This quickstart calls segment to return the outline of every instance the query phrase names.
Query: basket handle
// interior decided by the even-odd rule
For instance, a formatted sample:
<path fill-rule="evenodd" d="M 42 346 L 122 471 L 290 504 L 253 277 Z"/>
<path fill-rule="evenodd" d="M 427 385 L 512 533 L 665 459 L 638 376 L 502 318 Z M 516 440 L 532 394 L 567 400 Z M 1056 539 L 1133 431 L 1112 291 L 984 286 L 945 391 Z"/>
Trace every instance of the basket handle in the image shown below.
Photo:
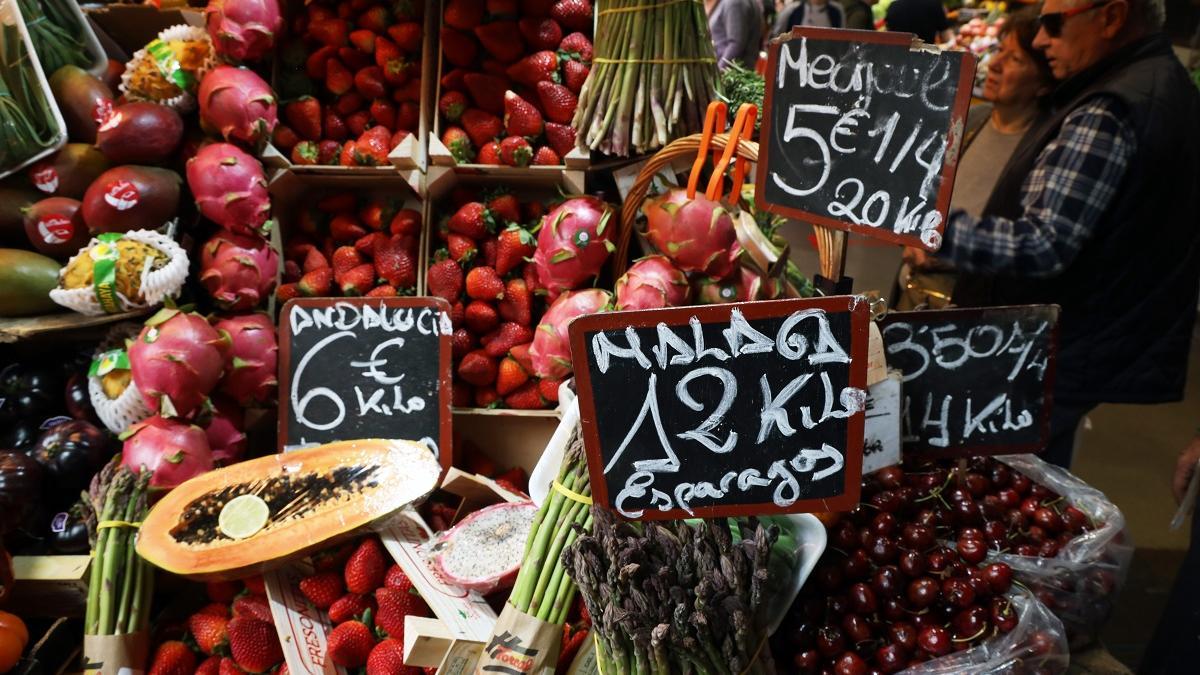
<path fill-rule="evenodd" d="M 721 101 L 713 101 L 708 106 L 700 144 L 689 178 L 687 189 L 688 199 L 694 199 L 702 170 L 707 158 L 708 149 L 715 134 L 723 132 L 727 118 L 727 105 Z"/>
<path fill-rule="evenodd" d="M 716 163 L 707 188 L 706 197 L 711 201 L 719 201 L 723 189 L 725 172 L 739 145 L 738 138 L 750 140 L 757 114 L 757 106 L 753 104 L 743 104 L 738 110 L 734 124 L 729 133 L 724 152 Z M 730 197 L 731 203 L 736 203 L 740 197 L 746 167 L 748 163 L 744 157 L 738 157 L 735 164 L 734 182 Z"/>

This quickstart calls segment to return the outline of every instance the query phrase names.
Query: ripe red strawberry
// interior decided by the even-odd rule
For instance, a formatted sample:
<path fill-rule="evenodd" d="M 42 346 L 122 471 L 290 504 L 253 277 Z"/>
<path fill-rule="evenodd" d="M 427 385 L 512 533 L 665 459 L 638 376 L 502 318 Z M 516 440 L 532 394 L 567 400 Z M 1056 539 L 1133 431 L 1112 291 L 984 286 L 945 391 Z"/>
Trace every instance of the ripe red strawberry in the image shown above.
<path fill-rule="evenodd" d="M 398 210 L 390 223 L 390 230 L 392 234 L 401 235 L 419 235 L 422 223 L 422 217 L 420 212 L 414 209 L 408 208 Z"/>
<path fill-rule="evenodd" d="M 368 129 L 359 137 L 354 146 L 354 156 L 357 163 L 362 166 L 384 166 L 388 164 L 388 154 L 392 148 L 390 147 L 391 133 L 389 129 L 381 126 Z"/>
<path fill-rule="evenodd" d="M 486 0 L 486 14 L 492 17 L 515 16 L 519 13 L 519 4 L 518 0 Z"/>
<path fill-rule="evenodd" d="M 584 62 L 591 62 L 593 55 L 593 45 L 590 39 L 583 32 L 573 32 L 565 37 L 560 44 L 558 48 L 561 52 L 577 54 Z M 589 17 L 588 24 L 590 26 L 591 21 Z"/>
<path fill-rule="evenodd" d="M 495 309 L 490 303 L 479 300 L 474 300 L 465 307 L 463 324 L 476 335 L 483 335 L 495 329 L 499 324 L 499 317 Z"/>
<path fill-rule="evenodd" d="M 302 267 L 304 273 L 306 273 L 323 268 L 330 267 L 330 264 L 322 252 L 314 247 L 307 249 Z"/>
<path fill-rule="evenodd" d="M 224 657 L 219 659 L 219 662 L 217 666 L 217 675 L 245 675 L 246 671 L 239 667 L 235 661 L 232 658 Z M 287 667 L 285 663 L 283 667 Z"/>
<path fill-rule="evenodd" d="M 220 675 L 220 665 L 223 659 L 221 656 L 213 655 L 204 660 L 196 669 L 193 675 Z"/>
<path fill-rule="evenodd" d="M 330 235 L 335 242 L 349 242 L 356 241 L 366 234 L 367 231 L 358 220 L 356 216 L 348 213 L 342 213 L 333 217 L 330 223 Z"/>
<path fill-rule="evenodd" d="M 350 167 L 358 165 L 354 151 L 356 142 L 348 141 L 343 144 L 338 160 L 338 165 Z"/>
<path fill-rule="evenodd" d="M 511 393 L 504 397 L 504 402 L 509 408 L 518 409 L 539 409 L 544 408 L 545 404 L 540 394 L 538 383 L 534 381 L 527 382 Z"/>
<path fill-rule="evenodd" d="M 556 403 L 559 401 L 559 388 L 563 380 L 539 380 L 539 392 L 542 398 L 549 402 Z"/>
<path fill-rule="evenodd" d="M 447 224 L 449 231 L 478 240 L 482 239 L 488 235 L 492 226 L 486 206 L 479 202 L 469 202 L 458 209 L 449 219 Z"/>
<path fill-rule="evenodd" d="M 300 296 L 298 287 L 298 283 L 283 283 L 276 290 L 276 298 L 279 303 L 282 303 Z"/>
<path fill-rule="evenodd" d="M 506 133 L 510 136 L 523 136 L 533 138 L 542 134 L 544 123 L 541 113 L 530 103 L 513 92 L 509 91 L 505 93 L 505 113 L 504 120 Z"/>
<path fill-rule="evenodd" d="M 466 90 L 464 78 L 468 71 L 461 68 L 452 68 L 449 72 L 442 76 L 440 83 L 443 91 L 454 91 L 465 92 Z"/>
<path fill-rule="evenodd" d="M 489 386 L 485 387 L 479 387 L 475 389 L 474 396 L 474 401 L 476 406 L 482 408 L 493 408 L 498 407 L 502 402 L 501 398 L 494 387 Z"/>
<path fill-rule="evenodd" d="M 302 594 L 318 609 L 327 609 L 346 592 L 341 577 L 336 571 L 326 571 L 307 577 L 299 582 L 299 588 Z"/>
<path fill-rule="evenodd" d="M 462 325 L 463 318 L 465 313 L 464 304 L 462 301 L 456 301 L 451 306 L 449 316 L 452 326 L 456 329 Z"/>
<path fill-rule="evenodd" d="M 300 138 L 313 141 L 320 140 L 322 134 L 321 129 L 322 116 L 320 103 L 314 97 L 306 96 L 295 100 L 287 104 L 284 111 L 286 120 L 290 126 Z"/>
<path fill-rule="evenodd" d="M 538 166 L 555 166 L 563 164 L 562 158 L 548 146 L 540 146 L 535 153 L 531 165 Z"/>
<path fill-rule="evenodd" d="M 336 141 L 343 141 L 349 136 L 349 129 L 347 123 L 333 110 L 327 109 L 323 118 L 324 139 Z"/>
<path fill-rule="evenodd" d="M 447 238 L 447 248 L 452 259 L 460 263 L 466 263 L 471 261 L 475 256 L 477 252 L 477 248 L 475 242 L 471 238 L 455 233 L 450 233 Z"/>
<path fill-rule="evenodd" d="M 448 91 L 442 95 L 439 101 L 439 110 L 445 119 L 451 122 L 457 122 L 468 105 L 466 95 L 459 91 Z"/>
<path fill-rule="evenodd" d="M 344 117 L 352 114 L 361 110 L 365 102 L 364 97 L 357 92 L 350 92 L 337 98 L 333 105 L 335 112 Z"/>
<path fill-rule="evenodd" d="M 237 598 L 233 604 L 233 614 L 235 617 L 242 616 L 249 616 L 273 625 L 274 621 L 267 598 L 249 594 L 245 594 Z"/>
<path fill-rule="evenodd" d="M 149 671 L 149 675 L 192 675 L 196 665 L 195 655 L 182 641 L 166 641 L 159 645 L 154 655 Z"/>
<path fill-rule="evenodd" d="M 318 145 L 318 164 L 327 165 L 336 163 L 336 159 L 342 148 L 342 144 L 335 140 L 323 140 Z"/>
<path fill-rule="evenodd" d="M 340 95 L 348 92 L 353 88 L 354 84 L 353 75 L 340 60 L 336 58 L 332 58 L 327 62 L 326 71 L 325 86 L 328 91 L 335 95 Z"/>
<path fill-rule="evenodd" d="M 442 135 L 441 141 L 458 163 L 469 163 L 473 156 L 473 152 L 470 139 L 466 132 L 461 128 L 457 126 L 450 126 L 445 129 Z"/>
<path fill-rule="evenodd" d="M 352 669 L 363 667 L 374 645 L 374 639 L 371 631 L 363 622 L 353 620 L 342 623 L 334 628 L 328 636 L 327 656 L 334 664 Z"/>
<path fill-rule="evenodd" d="M 383 587 L 375 590 L 375 598 L 378 608 L 378 613 L 375 620 L 376 626 L 384 631 L 390 637 L 402 641 L 404 634 L 404 617 L 409 615 L 416 616 L 427 616 L 429 611 L 423 600 L 416 593 L 392 588 Z"/>
<path fill-rule="evenodd" d="M 574 128 L 568 125 L 553 123 L 546 123 L 545 128 L 546 139 L 549 145 L 560 157 L 564 156 L 574 149 L 576 144 L 576 132 Z"/>
<path fill-rule="evenodd" d="M 500 142 L 500 150 L 502 163 L 509 166 L 522 167 L 528 166 L 532 158 L 532 150 L 527 141 L 523 138 L 519 136 L 509 136 Z"/>
<path fill-rule="evenodd" d="M 495 359 L 491 358 L 482 350 L 477 350 L 464 355 L 456 371 L 461 379 L 478 387 L 484 387 L 492 384 L 495 380 L 497 373 L 497 365 Z"/>
<path fill-rule="evenodd" d="M 552 50 L 557 49 L 563 35 L 561 28 L 555 20 L 550 18 L 540 18 L 526 17 L 519 20 L 519 29 L 527 44 L 531 50 Z"/>
<path fill-rule="evenodd" d="M 226 631 L 228 621 L 225 617 L 202 613 L 192 614 L 187 621 L 189 632 L 195 640 L 197 645 L 203 653 L 210 655 L 214 654 L 225 647 L 228 642 Z"/>
<path fill-rule="evenodd" d="M 368 200 L 358 211 L 360 222 L 370 230 L 381 231 L 388 225 L 396 209 L 395 204 L 378 198 Z"/>
<path fill-rule="evenodd" d="M 441 297 L 451 302 L 457 301 L 462 291 L 463 285 L 463 272 L 458 263 L 447 258 L 436 262 L 430 266 L 427 275 L 427 287 L 430 294 L 434 296 Z"/>
<path fill-rule="evenodd" d="M 297 284 L 296 288 L 300 295 L 307 297 L 316 297 L 327 296 L 332 288 L 333 276 L 333 271 L 329 268 L 315 270 L 304 275 Z"/>
<path fill-rule="evenodd" d="M 291 162 L 296 165 L 304 166 L 317 164 L 319 159 L 319 148 L 317 142 L 306 140 L 298 143 L 293 148 L 290 157 Z"/>
<path fill-rule="evenodd" d="M 356 48 L 365 53 L 370 54 L 374 52 L 376 34 L 370 30 L 364 29 L 353 30 L 349 35 L 349 42 Z"/>
<path fill-rule="evenodd" d="M 474 32 L 485 50 L 500 62 L 509 63 L 514 62 L 526 52 L 518 31 L 517 22 L 509 20 L 502 20 L 480 25 L 474 28 Z"/>
<path fill-rule="evenodd" d="M 359 16 L 356 22 L 359 27 L 369 30 L 375 33 L 383 33 L 392 21 L 390 14 L 385 7 L 377 5 L 368 9 Z"/>
<path fill-rule="evenodd" d="M 300 140 L 296 132 L 289 126 L 280 123 L 275 129 L 273 133 L 272 142 L 278 149 L 285 153 L 289 152 Z"/>
<path fill-rule="evenodd" d="M 369 110 L 370 116 L 377 124 L 390 130 L 396 127 L 396 108 L 391 102 L 385 99 L 377 99 L 371 103 Z"/>
<path fill-rule="evenodd" d="M 512 347 L 509 351 L 509 356 L 517 361 L 526 372 L 533 372 L 532 359 L 529 352 L 532 343 L 525 343 Z"/>
<path fill-rule="evenodd" d="M 486 112 L 498 115 L 504 112 L 504 95 L 511 85 L 507 77 L 483 73 L 468 73 L 463 76 L 464 86 L 469 93 L 476 106 Z"/>
<path fill-rule="evenodd" d="M 403 242 L 404 237 L 400 235 L 393 235 L 389 240 L 378 247 L 375 252 L 375 270 L 378 276 L 397 289 L 414 287 L 416 283 L 416 260 L 414 255 L 405 249 Z"/>
<path fill-rule="evenodd" d="M 474 145 L 481 147 L 503 134 L 503 123 L 498 117 L 482 110 L 473 108 L 465 111 L 460 120 L 466 133 Z"/>
<path fill-rule="evenodd" d="M 229 622 L 227 629 L 231 654 L 238 666 L 251 673 L 265 673 L 284 660 L 279 640 L 274 627 L 270 624 L 251 617 L 236 617 Z"/>
<path fill-rule="evenodd" d="M 366 663 L 366 675 L 416 675 L 421 669 L 404 665 L 403 645 L 400 639 L 390 638 L 381 641 L 372 648 Z"/>
<path fill-rule="evenodd" d="M 503 396 L 508 394 L 515 390 L 529 380 L 529 375 L 516 360 L 510 357 L 502 358 L 498 367 L 496 386 L 497 393 Z"/>
<path fill-rule="evenodd" d="M 385 587 L 392 588 L 406 592 L 413 588 L 413 583 L 409 577 L 398 564 L 393 564 L 386 572 L 384 583 Z"/>
<path fill-rule="evenodd" d="M 346 588 L 351 592 L 362 594 L 367 594 L 382 585 L 387 567 L 382 547 L 377 539 L 373 537 L 366 537 L 358 546 L 347 562 L 345 570 L 345 576 Z"/>
<path fill-rule="evenodd" d="M 470 270 L 466 277 L 466 291 L 468 296 L 476 300 L 497 300 L 503 298 L 505 287 L 504 283 L 494 268 L 486 266 L 478 266 Z"/>
<path fill-rule="evenodd" d="M 536 84 L 537 92 L 547 120 L 563 124 L 569 124 L 574 116 L 578 102 L 576 95 L 568 87 L 552 82 L 543 81 Z"/>
<path fill-rule="evenodd" d="M 375 56 L 375 62 L 382 70 L 385 81 L 392 86 L 400 86 L 405 84 L 409 78 L 411 65 L 396 45 L 386 38 L 377 38 Z"/>
<path fill-rule="evenodd" d="M 496 263 L 498 246 L 495 238 L 490 238 L 481 243 L 481 249 L 482 255 L 481 260 L 483 265 L 494 267 Z"/>
<path fill-rule="evenodd" d="M 364 263 L 346 272 L 338 282 L 343 296 L 363 296 L 375 286 L 375 267 L 369 263 Z"/>
<path fill-rule="evenodd" d="M 343 18 L 331 18 L 318 21 L 310 21 L 307 33 L 309 37 L 324 45 L 331 46 L 336 48 L 344 46 L 348 43 L 349 25 Z"/>
<path fill-rule="evenodd" d="M 380 242 L 386 240 L 387 235 L 378 232 L 375 232 L 364 235 L 354 242 L 354 248 L 359 254 L 365 258 L 373 257 L 375 248 Z M 360 260 L 359 264 L 364 261 Z"/>
<path fill-rule="evenodd" d="M 390 39 L 403 51 L 410 53 L 420 53 L 422 45 L 422 32 L 423 28 L 420 22 L 414 21 L 408 21 L 389 26 L 386 31 Z"/>
<path fill-rule="evenodd" d="M 484 351 L 491 357 L 501 357 L 509 353 L 512 347 L 532 341 L 534 336 L 533 330 L 527 326 L 512 322 L 504 322 L 500 327 L 498 332 L 486 346 Z"/>
<path fill-rule="evenodd" d="M 568 89 L 574 93 L 579 94 L 585 82 L 590 71 L 588 66 L 578 61 L 573 60 L 569 60 L 565 63 L 563 71 L 564 77 L 564 82 Z"/>
<path fill-rule="evenodd" d="M 352 74 L 372 63 L 372 55 L 363 52 L 353 47 L 343 47 L 338 50 L 337 57 Z"/>
<path fill-rule="evenodd" d="M 532 295 L 524 279 L 512 279 L 507 282 L 505 290 L 505 297 L 498 305 L 498 312 L 505 321 L 512 322 L 524 326 L 529 326 L 532 321 Z"/>
<path fill-rule="evenodd" d="M 411 135 L 410 131 L 401 129 L 403 130 L 398 130 L 392 135 L 391 144 L 394 149 L 398 147 Z"/>
<path fill-rule="evenodd" d="M 375 99 L 387 95 L 387 87 L 383 75 L 383 70 L 379 66 L 371 65 L 356 72 L 354 78 L 355 91 L 366 99 Z"/>
<path fill-rule="evenodd" d="M 328 612 L 331 623 L 335 625 L 361 617 L 364 611 L 373 605 L 369 596 L 352 593 L 348 593 L 340 598 L 331 605 Z"/>
<path fill-rule="evenodd" d="M 475 340 L 471 333 L 465 328 L 458 328 L 451 335 L 452 356 L 456 361 L 477 347 Z"/>
<path fill-rule="evenodd" d="M 540 81 L 554 81 L 558 67 L 558 57 L 556 52 L 549 50 L 543 50 L 526 57 L 509 67 L 506 72 L 511 79 L 531 87 Z"/>
<path fill-rule="evenodd" d="M 223 618 L 228 619 L 230 612 L 229 605 L 225 603 L 217 603 L 213 602 L 206 605 L 196 612 L 199 614 L 208 614 Z"/>
<path fill-rule="evenodd" d="M 418 104 L 413 101 L 403 101 L 396 107 L 396 128 L 416 132 L 419 122 L 420 109 Z"/>
<path fill-rule="evenodd" d="M 443 17 L 443 22 L 448 25 L 461 30 L 471 30 L 483 21 L 485 10 L 485 0 L 449 0 L 445 6 Z"/>
<path fill-rule="evenodd" d="M 396 288 L 389 284 L 384 284 L 375 287 L 368 291 L 364 296 L 369 298 L 388 297 L 397 297 L 399 294 Z"/>
<path fill-rule="evenodd" d="M 241 589 L 241 585 L 233 581 L 211 581 L 205 583 L 205 589 L 207 597 L 214 603 L 223 603 L 228 604 L 235 598 Z"/>
<path fill-rule="evenodd" d="M 536 239 L 525 229 L 514 223 L 498 235 L 497 255 L 495 267 L 498 274 L 506 276 L 523 262 L 525 258 L 533 255 L 536 247 Z"/>
<path fill-rule="evenodd" d="M 590 29 L 592 22 L 592 6 L 589 0 L 558 0 L 551 9 L 550 14 L 567 30 L 581 31 Z"/>
<path fill-rule="evenodd" d="M 348 135 L 358 137 L 365 133 L 370 120 L 370 116 L 368 110 L 361 110 L 349 115 L 346 119 L 346 123 Z M 360 159 L 355 155 L 354 161 L 360 164 Z M 352 149 L 355 145 L 351 143 Z"/>
<path fill-rule="evenodd" d="M 307 57 L 305 61 L 305 71 L 309 78 L 316 80 L 324 80 L 326 72 L 326 65 L 329 59 L 335 56 L 338 48 L 334 46 L 323 46 L 311 52 Z"/>
<path fill-rule="evenodd" d="M 469 34 L 444 25 L 440 32 L 443 54 L 445 59 L 455 66 L 464 67 L 469 67 L 473 65 L 478 55 L 478 47 L 474 38 Z"/>
<path fill-rule="evenodd" d="M 487 201 L 487 208 L 492 214 L 495 221 L 499 224 L 508 224 L 520 221 L 520 203 L 516 196 L 508 192 L 503 191 L 499 191 Z"/>
<path fill-rule="evenodd" d="M 482 145 L 475 159 L 476 164 L 489 165 L 500 165 L 499 143 L 493 140 Z"/>

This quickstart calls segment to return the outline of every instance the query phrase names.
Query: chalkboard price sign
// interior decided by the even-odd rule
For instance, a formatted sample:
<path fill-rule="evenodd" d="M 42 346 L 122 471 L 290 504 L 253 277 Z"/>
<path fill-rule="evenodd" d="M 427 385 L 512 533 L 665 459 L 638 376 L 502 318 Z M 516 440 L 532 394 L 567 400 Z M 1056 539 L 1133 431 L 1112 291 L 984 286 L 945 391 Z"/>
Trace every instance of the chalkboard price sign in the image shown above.
<path fill-rule="evenodd" d="M 880 322 L 889 366 L 903 372 L 902 430 L 905 450 L 931 456 L 965 456 L 1041 452 L 1048 442 L 1057 346 L 1059 307 L 1054 304 L 987 308 L 891 313 Z"/>
<path fill-rule="evenodd" d="M 439 298 L 312 298 L 290 300 L 280 313 L 280 392 L 279 433 L 281 449 L 360 438 L 393 438 L 426 442 L 439 457 L 444 470 L 451 465 L 451 440 L 450 325 L 448 304 Z"/>
<path fill-rule="evenodd" d="M 758 208 L 824 226 L 856 232 L 895 243 L 935 250 L 940 248 L 975 70 L 975 57 L 964 51 L 943 51 L 916 42 L 911 34 L 798 27 L 770 43 L 756 197 Z"/>
<path fill-rule="evenodd" d="M 858 295 L 813 299 L 772 301 L 597 314 L 578 318 L 569 327 L 592 490 L 597 503 L 629 519 L 708 517 L 850 509 L 858 500 L 862 461 L 869 310 L 867 301 Z"/>

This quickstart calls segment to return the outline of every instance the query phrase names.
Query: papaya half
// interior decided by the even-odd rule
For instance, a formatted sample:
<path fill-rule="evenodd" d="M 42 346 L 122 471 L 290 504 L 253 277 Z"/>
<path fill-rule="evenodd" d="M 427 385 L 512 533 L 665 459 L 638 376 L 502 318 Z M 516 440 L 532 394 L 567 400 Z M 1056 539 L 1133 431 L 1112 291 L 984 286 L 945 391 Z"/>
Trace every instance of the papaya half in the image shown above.
<path fill-rule="evenodd" d="M 366 526 L 428 495 L 437 485 L 441 466 L 426 445 L 406 440 L 367 439 L 340 442 L 254 459 L 197 476 L 172 489 L 152 509 L 142 523 L 135 550 L 142 558 L 167 571 L 198 580 L 231 580 L 266 571 L 353 535 Z"/>

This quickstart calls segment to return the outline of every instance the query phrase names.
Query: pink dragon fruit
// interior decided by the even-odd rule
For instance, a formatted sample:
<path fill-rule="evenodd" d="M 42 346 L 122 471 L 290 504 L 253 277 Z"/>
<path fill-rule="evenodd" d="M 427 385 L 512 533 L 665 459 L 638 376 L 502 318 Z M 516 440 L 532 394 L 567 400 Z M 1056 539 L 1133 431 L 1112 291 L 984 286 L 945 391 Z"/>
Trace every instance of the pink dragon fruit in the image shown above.
<path fill-rule="evenodd" d="M 573 372 L 567 328 L 571 320 L 580 316 L 611 310 L 612 296 L 609 292 L 599 289 L 585 289 L 577 291 L 568 291 L 559 296 L 550 306 L 537 327 L 532 345 L 529 351 L 535 373 L 539 378 L 557 380 L 565 378 Z"/>
<path fill-rule="evenodd" d="M 263 167 L 257 160 L 239 148 L 229 143 L 213 143 L 200 148 L 194 157 L 187 162 L 187 182 L 202 215 L 228 230 L 237 234 L 262 235 L 270 228 L 267 224 L 270 211 L 270 204 Z"/>
<path fill-rule="evenodd" d="M 451 528 L 440 534 L 431 549 L 431 562 L 435 573 L 447 583 L 486 594 L 513 586 L 524 556 L 524 546 L 539 508 L 531 502 L 503 502 L 476 511 Z"/>
<path fill-rule="evenodd" d="M 275 35 L 283 28 L 283 20 L 278 0 L 209 0 L 205 12 L 207 29 L 217 54 L 238 61 L 256 61 L 268 54 L 273 47 Z"/>
<path fill-rule="evenodd" d="M 271 89 L 264 80 L 250 69 L 222 65 L 208 72 L 201 81 L 198 94 L 201 124 L 207 129 L 220 135 L 228 142 L 238 142 L 251 149 L 260 148 L 270 137 L 278 121 L 276 101 Z"/>
<path fill-rule="evenodd" d="M 615 223 L 611 222 L 616 214 L 611 206 L 595 197 L 583 196 L 568 199 L 544 216 L 539 234 L 537 248 L 534 259 L 541 285 L 547 289 L 552 300 L 562 292 L 580 287 L 598 273 L 615 247 L 611 240 Z"/>
<path fill-rule="evenodd" d="M 275 287 L 278 268 L 278 255 L 266 240 L 253 236 L 238 235 L 225 231 L 220 231 L 201 247 L 201 281 L 218 306 L 227 311 L 242 311 L 252 309 L 268 298 Z"/>
<path fill-rule="evenodd" d="M 770 299 L 779 297 L 779 284 L 771 278 L 764 278 L 759 272 L 740 265 L 737 270 L 727 278 L 722 280 L 708 278 L 697 281 L 696 297 L 699 302 L 705 304 L 718 304 Z"/>
<path fill-rule="evenodd" d="M 227 396 L 217 395 L 212 397 L 213 409 L 210 419 L 204 428 L 214 464 L 218 466 L 226 466 L 240 461 L 245 452 L 246 438 L 244 431 L 244 410 L 235 402 Z"/>
<path fill-rule="evenodd" d="M 230 339 L 216 330 L 201 315 L 168 308 L 160 311 L 148 320 L 140 333 L 127 350 L 133 379 L 150 410 L 168 417 L 177 416 L 185 417 L 198 410 L 220 379 L 225 367 Z"/>
<path fill-rule="evenodd" d="M 689 301 L 690 289 L 686 275 L 671 264 L 669 259 L 661 255 L 652 255 L 637 260 L 615 284 L 616 309 L 620 311 L 646 309 L 655 309 L 684 305 Z"/>
<path fill-rule="evenodd" d="M 194 425 L 153 416 L 130 427 L 123 435 L 122 465 L 137 473 L 144 469 L 152 472 L 149 487 L 156 489 L 171 489 L 189 479 L 213 469 L 213 459 L 204 430 Z"/>
<path fill-rule="evenodd" d="M 694 199 L 689 199 L 684 188 L 672 188 L 667 192 L 646 201 L 642 207 L 647 219 L 647 237 L 651 243 L 685 272 L 693 272 L 716 278 L 724 278 L 734 270 L 729 254 L 737 240 L 732 216 L 724 206 L 698 193 Z"/>
<path fill-rule="evenodd" d="M 276 373 L 278 348 L 275 325 L 268 316 L 261 314 L 250 314 L 232 317 L 218 321 L 215 326 L 217 330 L 227 333 L 231 341 L 230 357 L 224 378 L 220 382 L 219 389 L 242 405 L 254 403 L 268 403 L 274 400 L 277 383 Z"/>

